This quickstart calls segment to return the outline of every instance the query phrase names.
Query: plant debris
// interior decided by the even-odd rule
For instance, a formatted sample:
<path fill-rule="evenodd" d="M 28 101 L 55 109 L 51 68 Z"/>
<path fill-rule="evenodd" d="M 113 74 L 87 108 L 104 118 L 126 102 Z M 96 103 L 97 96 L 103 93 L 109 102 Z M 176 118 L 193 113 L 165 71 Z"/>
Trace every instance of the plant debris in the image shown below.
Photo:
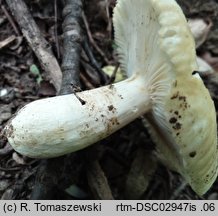
<path fill-rule="evenodd" d="M 146 169 L 143 174 L 143 169 L 146 165 L 133 169 L 137 164 L 135 160 L 136 152 L 143 148 L 147 155 L 155 150 L 155 146 L 149 136 L 141 120 L 137 119 L 126 127 L 107 138 L 96 144 L 97 152 L 86 149 L 74 154 L 65 157 L 54 186 L 57 192 L 50 197 L 50 199 L 76 199 L 84 197 L 87 199 L 104 198 L 105 194 L 114 199 L 124 199 L 139 198 L 132 194 L 128 194 L 133 190 L 139 190 L 141 199 L 202 199 L 218 199 L 218 179 L 207 194 L 199 198 L 184 182 L 178 174 L 168 170 L 157 162 L 157 169 L 152 172 L 147 183 L 142 184 L 140 179 L 146 179 Z M 26 104 L 37 99 L 54 96 L 56 91 L 45 71 L 33 52 L 32 48 L 22 36 L 21 30 L 10 13 L 5 0 L 1 1 L 0 14 L 0 134 L 6 122 L 12 117 L 14 113 Z M 108 0 L 106 4 L 99 0 L 90 0 L 85 2 L 83 18 L 81 24 L 88 40 L 88 50 L 94 55 L 94 60 L 87 55 L 87 51 L 82 50 L 80 64 L 80 80 L 82 90 L 98 87 L 110 81 L 109 77 L 100 69 L 110 65 L 117 65 L 118 59 L 114 51 L 113 32 L 111 21 L 113 8 L 116 0 Z M 33 190 L 36 186 L 36 172 L 41 161 L 25 157 L 15 152 L 1 135 L 0 144 L 0 199 L 30 199 Z M 199 40 L 198 55 L 210 65 L 214 70 L 218 72 L 218 2 L 214 0 L 178 0 L 188 18 L 205 20 L 212 22 Z M 54 5 L 56 1 L 41 0 L 37 1 L 26 1 L 26 5 L 31 9 L 31 14 L 43 36 L 49 44 L 52 51 L 57 59 L 57 64 L 61 65 L 60 60 L 63 54 L 62 25 L 62 11 L 64 6 L 60 3 Z M 218 74 L 215 72 L 202 77 L 209 89 L 217 110 L 218 110 Z M 90 164 L 92 169 L 87 174 L 88 165 L 87 153 L 91 157 L 96 159 L 95 164 Z M 98 183 L 103 182 L 102 188 L 98 190 L 94 180 L 95 173 L 101 176 Z M 129 185 L 132 181 L 135 185 L 132 190 Z M 134 182 L 134 175 L 140 174 Z M 36 74 L 30 73 L 33 68 Z"/>

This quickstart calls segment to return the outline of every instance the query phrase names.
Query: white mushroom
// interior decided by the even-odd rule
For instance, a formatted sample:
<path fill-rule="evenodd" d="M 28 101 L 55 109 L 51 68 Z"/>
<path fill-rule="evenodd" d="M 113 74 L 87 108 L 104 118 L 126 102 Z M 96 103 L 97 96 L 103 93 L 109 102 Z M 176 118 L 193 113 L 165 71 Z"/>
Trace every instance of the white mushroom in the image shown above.
<path fill-rule="evenodd" d="M 130 78 L 116 84 L 74 94 L 39 100 L 31 103 L 22 108 L 7 125 L 4 132 L 13 148 L 22 154 L 32 157 L 45 158 L 54 157 L 82 149 L 108 136 L 136 118 L 146 113 L 149 123 L 149 130 L 157 146 L 158 155 L 164 162 L 182 175 L 195 191 L 199 194 L 205 193 L 216 179 L 217 173 L 217 149 L 216 116 L 213 102 L 200 77 L 191 73 L 197 69 L 194 42 L 185 18 L 180 8 L 174 0 L 118 0 L 114 13 L 115 40 L 118 46 L 118 51 L 122 68 Z"/>
<path fill-rule="evenodd" d="M 54 157 L 69 153 L 86 147 L 106 137 L 130 122 L 147 111 L 151 109 L 151 104 L 141 80 L 134 77 L 116 84 L 88 91 L 80 92 L 75 94 L 54 97 L 35 101 L 27 105 L 15 114 L 15 116 L 8 124 L 5 129 L 5 133 L 10 143 L 16 151 L 27 156 L 37 158 L 45 158 Z"/>

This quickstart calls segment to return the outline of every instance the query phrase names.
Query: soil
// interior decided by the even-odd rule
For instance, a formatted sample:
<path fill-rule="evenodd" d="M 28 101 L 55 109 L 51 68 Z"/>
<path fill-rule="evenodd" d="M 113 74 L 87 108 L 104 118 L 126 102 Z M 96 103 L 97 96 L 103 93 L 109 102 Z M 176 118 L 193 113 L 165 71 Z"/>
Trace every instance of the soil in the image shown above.
<path fill-rule="evenodd" d="M 202 197 L 197 196 L 185 182 L 180 175 L 170 170 L 160 163 L 154 163 L 152 157 L 155 146 L 144 126 L 143 121 L 139 118 L 119 131 L 91 147 L 65 157 L 63 166 L 58 183 L 54 186 L 58 192 L 48 198 L 55 199 L 96 199 L 100 198 L 129 199 L 154 199 L 158 200 L 173 199 L 218 199 L 218 181 L 214 183 L 211 189 Z M 0 0 L 0 43 L 8 38 L 8 42 L 2 47 L 0 45 L 0 132 L 15 112 L 29 102 L 42 98 L 54 96 L 56 93 L 48 77 L 40 66 L 38 60 L 23 36 L 5 1 Z M 0 199 L 30 199 L 38 180 L 36 176 L 43 161 L 26 157 L 15 152 L 6 140 L 2 138 L 0 142 Z M 114 49 L 112 22 L 111 18 L 115 0 L 104 1 L 100 0 L 85 1 L 84 13 L 89 29 L 82 24 L 84 35 L 91 34 L 96 44 L 90 42 L 89 45 L 98 63 L 101 68 L 107 65 L 117 65 L 117 60 Z M 218 0 L 178 0 L 187 18 L 201 18 L 211 21 L 213 25 L 203 45 L 196 52 L 201 56 L 208 52 L 214 60 L 212 66 L 217 69 L 214 74 L 201 77 L 209 89 L 218 111 L 218 60 L 215 58 L 218 57 Z M 61 65 L 62 51 L 62 19 L 63 1 L 57 1 L 57 16 L 54 10 L 56 1 L 40 0 L 31 0 L 26 2 L 43 35 L 50 44 L 56 57 Z M 81 60 L 81 85 L 82 90 L 94 88 L 103 84 L 100 76 L 83 50 Z M 99 177 L 98 181 L 93 180 L 93 174 Z M 93 165 L 90 161 L 94 161 Z"/>

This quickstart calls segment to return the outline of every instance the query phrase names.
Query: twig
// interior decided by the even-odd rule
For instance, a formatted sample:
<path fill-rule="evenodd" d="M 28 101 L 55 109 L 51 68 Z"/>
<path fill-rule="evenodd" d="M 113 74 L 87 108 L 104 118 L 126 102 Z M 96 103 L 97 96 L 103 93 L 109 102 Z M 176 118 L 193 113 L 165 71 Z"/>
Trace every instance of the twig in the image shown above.
<path fill-rule="evenodd" d="M 20 36 L 21 35 L 20 32 L 17 27 L 13 19 L 9 13 L 8 12 L 4 5 L 1 6 L 2 10 L 10 23 L 14 30 L 17 35 Z"/>
<path fill-rule="evenodd" d="M 107 84 L 111 84 L 115 81 L 117 72 L 119 68 L 119 64 L 116 64 L 115 68 Z"/>
<path fill-rule="evenodd" d="M 178 185 L 180 186 L 176 188 L 173 192 L 173 193 L 169 199 L 172 200 L 174 200 L 178 198 L 178 197 L 181 193 L 187 186 L 187 182 L 183 181 L 182 181 L 180 185 Z"/>
<path fill-rule="evenodd" d="M 8 168 L 0 167 L 1 172 L 2 171 L 9 171 L 7 172 L 12 171 L 17 171 L 22 169 L 21 165 L 20 167 L 6 167 Z"/>
<path fill-rule="evenodd" d="M 76 87 L 80 86 L 79 77 L 79 67 L 81 47 L 80 40 L 81 36 L 80 19 L 81 19 L 82 7 L 83 5 L 81 0 L 66 0 L 66 4 L 63 13 L 64 21 L 63 25 L 64 39 L 64 50 L 62 63 L 63 77 L 61 88 L 59 94 L 61 95 L 68 94 L 74 92 L 72 86 Z M 54 199 L 57 195 L 56 191 L 60 190 L 58 184 L 62 173 L 64 173 L 65 161 L 66 156 L 57 158 L 46 160 L 42 160 L 37 173 L 36 181 L 34 189 L 31 195 L 31 199 Z M 72 155 L 76 157 L 76 154 Z M 70 159 L 73 160 L 73 158 Z"/>
<path fill-rule="evenodd" d="M 112 26 L 112 22 L 110 16 L 109 10 L 110 2 L 109 0 L 105 0 L 106 4 L 106 13 L 108 21 L 108 25 L 107 29 L 109 33 L 109 34 L 111 38 Z"/>
<path fill-rule="evenodd" d="M 14 35 L 11 36 L 2 41 L 0 41 L 0 50 L 13 42 L 16 38 Z"/>
<path fill-rule="evenodd" d="M 87 173 L 89 186 L 93 193 L 96 199 L 108 200 L 112 200 L 114 199 L 112 195 L 111 190 L 108 184 L 107 178 L 106 178 L 104 173 L 98 161 L 97 160 L 93 161 L 91 160 L 88 165 Z"/>
<path fill-rule="evenodd" d="M 51 50 L 50 46 L 43 36 L 42 35 L 38 27 L 32 17 L 26 5 L 23 1 L 24 0 L 6 0 L 7 4 L 19 25 L 22 32 L 27 41 L 39 60 L 43 69 L 44 69 L 50 77 L 53 84 L 58 92 L 59 92 L 61 85 L 62 74 L 58 63 Z"/>
<path fill-rule="evenodd" d="M 21 70 L 19 67 L 13 66 L 8 63 L 1 63 L 0 68 L 2 70 L 4 68 L 12 70 L 19 73 Z"/>
<path fill-rule="evenodd" d="M 88 63 L 84 60 L 82 58 L 81 63 L 81 64 L 84 69 L 85 76 L 87 76 L 87 78 L 89 81 L 90 82 L 96 87 L 94 88 L 101 86 L 100 78 L 98 74 L 94 68 L 93 70 L 93 67 Z"/>
<path fill-rule="evenodd" d="M 81 72 L 80 77 L 82 81 L 88 89 L 93 89 L 96 87 L 90 82 L 89 81 Z"/>
<path fill-rule="evenodd" d="M 55 20 L 55 30 L 54 28 L 55 34 L 55 39 L 57 54 L 57 58 L 60 59 L 60 50 L 58 36 L 57 24 L 58 20 L 57 4 L 57 0 L 54 1 L 54 6 Z"/>
<path fill-rule="evenodd" d="M 110 63 L 110 62 L 104 53 L 100 48 L 95 42 L 92 36 L 89 26 L 87 19 L 84 13 L 83 14 L 82 16 L 83 20 L 86 30 L 87 34 L 90 42 L 96 50 L 102 57 L 107 65 L 111 64 Z"/>
<path fill-rule="evenodd" d="M 82 31 L 80 25 L 82 17 L 82 12 L 83 4 L 81 0 L 80 1 L 76 0 L 66 0 L 66 4 L 63 13 L 64 22 L 63 23 L 63 31 L 64 41 L 63 48 L 64 50 L 62 62 L 62 66 L 63 76 L 62 85 L 61 89 L 60 94 L 67 94 L 72 93 L 72 89 L 71 87 L 72 85 L 76 86 L 80 86 L 79 77 L 79 63 L 81 52 L 81 45 Z"/>
<path fill-rule="evenodd" d="M 83 48 L 90 61 L 91 64 L 95 69 L 97 71 L 102 83 L 105 84 L 108 82 L 108 77 L 101 68 L 95 58 L 89 46 L 88 42 L 89 41 L 85 38 L 83 42 Z"/>

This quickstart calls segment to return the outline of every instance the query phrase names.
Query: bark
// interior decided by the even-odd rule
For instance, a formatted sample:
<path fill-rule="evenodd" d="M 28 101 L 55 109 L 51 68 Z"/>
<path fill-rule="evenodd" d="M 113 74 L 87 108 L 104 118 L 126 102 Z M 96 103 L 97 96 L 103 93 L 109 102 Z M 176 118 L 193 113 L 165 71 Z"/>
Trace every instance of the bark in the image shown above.
<path fill-rule="evenodd" d="M 63 13 L 64 22 L 63 23 L 63 35 L 64 39 L 63 48 L 64 49 L 62 63 L 63 78 L 62 83 L 60 94 L 68 94 L 73 92 L 73 90 L 72 86 L 74 87 L 75 86 L 79 87 L 80 85 L 79 78 L 79 74 L 80 68 L 79 70 L 80 61 L 81 49 L 82 35 L 81 24 L 82 16 L 83 4 L 81 0 L 66 0 L 66 4 Z"/>

